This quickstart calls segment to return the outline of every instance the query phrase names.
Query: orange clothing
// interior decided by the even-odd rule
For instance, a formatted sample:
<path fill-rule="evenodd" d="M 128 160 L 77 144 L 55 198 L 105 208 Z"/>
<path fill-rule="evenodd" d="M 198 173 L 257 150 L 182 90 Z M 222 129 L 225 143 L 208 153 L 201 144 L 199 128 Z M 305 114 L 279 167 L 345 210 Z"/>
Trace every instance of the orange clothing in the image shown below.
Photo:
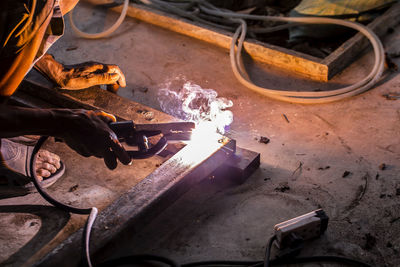
<path fill-rule="evenodd" d="M 0 7 L 0 96 L 7 97 L 13 94 L 24 77 L 34 64 L 63 33 L 64 27 L 61 11 L 57 0 L 1 0 Z"/>

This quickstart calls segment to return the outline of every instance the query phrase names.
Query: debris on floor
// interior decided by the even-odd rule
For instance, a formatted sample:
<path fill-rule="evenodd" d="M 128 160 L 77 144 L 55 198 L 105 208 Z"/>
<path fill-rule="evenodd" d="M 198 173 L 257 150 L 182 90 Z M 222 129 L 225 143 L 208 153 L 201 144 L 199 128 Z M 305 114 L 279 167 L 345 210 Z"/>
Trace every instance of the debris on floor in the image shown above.
<path fill-rule="evenodd" d="M 396 100 L 400 99 L 400 93 L 398 92 L 391 92 L 389 93 L 383 94 L 382 96 L 384 97 L 388 100 Z"/>
<path fill-rule="evenodd" d="M 270 141 L 270 139 L 264 136 L 261 136 L 259 140 L 259 144 L 260 143 L 268 144 Z"/>
<path fill-rule="evenodd" d="M 77 49 L 79 47 L 75 46 L 72 46 L 68 47 L 64 50 L 68 51 L 72 51 Z"/>
<path fill-rule="evenodd" d="M 347 171 L 346 171 L 342 174 L 342 178 L 345 178 L 353 174 L 351 173 L 353 172 Z"/>
<path fill-rule="evenodd" d="M 324 167 L 319 167 L 318 170 L 325 170 L 330 169 L 330 166 L 329 165 Z"/>
<path fill-rule="evenodd" d="M 282 182 L 284 183 L 280 183 L 279 186 L 274 189 L 275 191 L 284 193 L 285 192 L 290 190 L 290 188 L 288 184 L 288 182 Z"/>
<path fill-rule="evenodd" d="M 69 188 L 71 189 L 67 190 L 70 192 L 73 192 L 77 190 L 79 186 L 77 183 L 76 185 L 75 185 Z"/>
<path fill-rule="evenodd" d="M 287 123 L 291 123 L 290 122 L 287 116 L 285 115 L 287 114 L 282 114 L 283 118 L 285 119 Z"/>
<path fill-rule="evenodd" d="M 381 163 L 379 166 L 380 171 L 381 170 L 383 170 L 387 169 L 387 165 L 385 163 Z"/>

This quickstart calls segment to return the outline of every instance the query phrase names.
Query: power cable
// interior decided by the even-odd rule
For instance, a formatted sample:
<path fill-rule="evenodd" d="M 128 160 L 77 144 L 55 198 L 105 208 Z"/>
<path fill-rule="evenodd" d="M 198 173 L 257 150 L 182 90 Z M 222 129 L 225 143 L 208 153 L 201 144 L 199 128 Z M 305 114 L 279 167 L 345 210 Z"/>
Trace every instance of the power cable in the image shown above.
<path fill-rule="evenodd" d="M 384 49 L 381 42 L 374 32 L 364 25 L 354 22 L 339 19 L 316 17 L 288 17 L 266 16 L 243 14 L 220 9 L 207 2 L 199 0 L 199 1 L 192 0 L 197 3 L 200 10 L 207 14 L 225 18 L 229 21 L 236 21 L 239 25 L 232 38 L 230 49 L 230 60 L 232 69 L 235 76 L 241 84 L 256 92 L 274 99 L 289 102 L 307 104 L 326 103 L 341 100 L 348 97 L 357 95 L 370 89 L 378 82 L 382 75 L 384 68 Z M 338 25 L 354 29 L 363 34 L 372 44 L 375 55 L 375 59 L 373 67 L 369 74 L 363 79 L 349 86 L 338 89 L 327 91 L 311 91 L 301 92 L 273 89 L 266 88 L 255 85 L 250 79 L 243 65 L 241 54 L 245 37 L 248 30 L 245 19 L 254 20 L 282 22 L 288 23 L 271 28 L 267 31 L 273 31 L 295 26 L 302 24 L 331 24 Z M 157 0 L 139 0 L 143 3 L 156 6 L 163 2 L 162 7 L 168 5 L 165 1 Z"/>
<path fill-rule="evenodd" d="M 86 224 L 84 230 L 84 237 L 85 243 L 83 247 L 86 262 L 89 267 L 93 266 L 91 262 L 89 246 L 91 229 L 96 218 L 97 214 L 97 207 L 87 208 L 78 208 L 62 203 L 55 199 L 46 192 L 41 186 L 34 167 L 35 167 L 37 158 L 36 155 L 43 145 L 48 138 L 48 136 L 41 136 L 32 151 L 29 167 L 32 181 L 37 190 L 42 197 L 52 205 L 65 211 L 77 214 L 88 214 L 89 216 Z"/>
<path fill-rule="evenodd" d="M 124 0 L 124 2 L 122 10 L 120 15 L 116 22 L 110 27 L 106 30 L 102 32 L 98 33 L 87 33 L 80 30 L 75 24 L 73 20 L 73 11 L 72 9 L 69 13 L 69 20 L 72 28 L 75 34 L 81 37 L 89 39 L 95 39 L 104 38 L 110 35 L 116 30 L 117 30 L 124 20 L 129 6 L 129 0 Z"/>
<path fill-rule="evenodd" d="M 232 31 L 234 28 L 231 23 L 239 24 L 232 38 L 230 49 L 230 61 L 233 73 L 240 83 L 251 90 L 268 97 L 279 100 L 294 103 L 309 104 L 326 103 L 341 100 L 345 98 L 357 95 L 371 89 L 380 79 L 384 70 L 384 49 L 381 42 L 374 32 L 364 25 L 354 22 L 339 19 L 316 17 L 286 17 L 253 15 L 238 13 L 225 9 L 218 8 L 206 1 L 202 0 L 174 1 L 152 0 L 138 0 L 140 3 L 196 21 L 210 26 Z M 369 74 L 361 80 L 351 85 L 338 89 L 326 91 L 292 91 L 266 88 L 257 85 L 252 82 L 243 64 L 241 53 L 247 32 L 262 33 L 276 31 L 291 27 L 297 26 L 303 24 L 329 24 L 338 25 L 350 28 L 362 33 L 371 42 L 375 55 L 374 60 L 374 64 Z M 75 25 L 72 19 L 72 11 L 70 14 L 71 25 L 75 33 L 84 38 L 101 38 L 107 36 L 117 29 L 122 22 L 126 14 L 130 0 L 125 0 L 121 14 L 117 22 L 105 32 L 94 34 L 85 33 L 79 30 Z M 285 22 L 286 24 L 263 29 L 248 29 L 247 24 L 245 20 L 255 20 L 266 21 Z M 195 8 L 204 13 L 194 12 L 189 12 L 188 9 Z M 214 15 L 214 19 L 209 18 Z M 227 25 L 222 24 L 225 21 Z"/>
<path fill-rule="evenodd" d="M 273 235 L 269 240 L 267 246 L 266 245 L 266 250 L 264 258 L 264 264 L 263 262 L 264 267 L 269 267 L 270 265 L 270 256 L 271 250 L 273 243 L 276 239 L 276 235 Z"/>

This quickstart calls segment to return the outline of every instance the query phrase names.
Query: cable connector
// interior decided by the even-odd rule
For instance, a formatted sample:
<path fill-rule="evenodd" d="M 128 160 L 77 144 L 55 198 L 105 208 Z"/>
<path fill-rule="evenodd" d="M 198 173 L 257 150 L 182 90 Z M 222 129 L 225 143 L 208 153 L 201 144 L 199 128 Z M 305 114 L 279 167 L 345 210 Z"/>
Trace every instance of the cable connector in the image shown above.
<path fill-rule="evenodd" d="M 301 243 L 306 240 L 318 237 L 326 231 L 328 224 L 329 219 L 325 212 L 321 209 L 319 209 L 300 216 L 278 224 L 274 226 L 275 231 L 276 239 L 275 243 L 280 250 L 288 248 L 292 248 L 296 247 Z"/>

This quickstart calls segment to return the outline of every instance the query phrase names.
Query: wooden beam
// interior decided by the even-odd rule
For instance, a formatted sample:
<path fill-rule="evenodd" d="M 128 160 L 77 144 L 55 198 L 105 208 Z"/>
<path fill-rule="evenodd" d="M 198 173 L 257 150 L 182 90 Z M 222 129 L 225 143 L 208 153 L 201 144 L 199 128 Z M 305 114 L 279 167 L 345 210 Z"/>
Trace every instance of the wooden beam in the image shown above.
<path fill-rule="evenodd" d="M 328 69 L 326 65 L 320 63 L 318 58 L 288 49 L 260 42 L 256 40 L 247 39 L 244 43 L 244 47 L 247 53 L 255 60 L 282 68 L 288 71 L 316 80 L 325 81 L 328 75 Z M 204 25 L 182 18 L 140 5 L 130 3 L 127 14 L 131 17 L 172 31 L 198 39 L 218 46 L 226 49 L 230 49 L 231 39 L 233 34 L 229 32 Z M 120 12 L 122 7 L 116 7 L 112 10 Z"/>
<path fill-rule="evenodd" d="M 244 42 L 244 47 L 247 53 L 254 59 L 260 62 L 275 66 L 289 72 L 318 81 L 327 81 L 340 72 L 355 60 L 360 53 L 366 48 L 369 42 L 360 32 L 348 40 L 324 59 L 317 58 L 309 55 L 285 48 L 264 43 L 256 40 L 248 39 Z M 127 14 L 131 17 L 172 31 L 198 39 L 218 46 L 226 49 L 230 48 L 232 33 L 195 22 L 170 14 L 141 5 L 130 3 Z M 396 25 L 400 22 L 400 3 L 396 3 L 383 14 L 368 25 L 378 36 L 383 36 L 387 31 L 387 29 Z M 120 6 L 112 9 L 117 12 L 121 12 L 122 8 Z"/>
<path fill-rule="evenodd" d="M 368 40 L 362 33 L 358 33 L 348 40 L 339 47 L 329 55 L 320 62 L 328 67 L 328 79 L 331 79 L 335 75 L 340 72 L 346 67 L 353 62 L 358 55 L 368 46 L 370 42 Z M 387 32 L 389 28 L 399 24 L 400 20 L 400 3 L 396 3 L 390 8 L 382 15 L 377 18 L 367 26 L 372 30 L 380 37 L 384 36 Z"/>

